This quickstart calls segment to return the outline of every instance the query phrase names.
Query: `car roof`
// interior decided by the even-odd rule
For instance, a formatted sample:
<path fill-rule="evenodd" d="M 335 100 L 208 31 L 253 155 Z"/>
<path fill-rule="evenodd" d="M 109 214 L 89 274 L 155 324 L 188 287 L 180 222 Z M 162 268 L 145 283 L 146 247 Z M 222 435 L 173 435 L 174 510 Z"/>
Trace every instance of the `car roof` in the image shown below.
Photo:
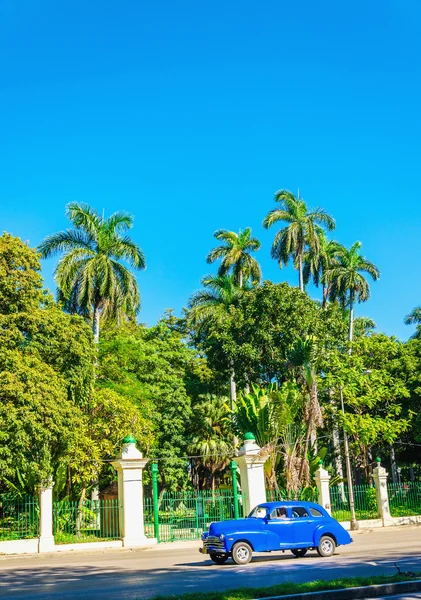
<path fill-rule="evenodd" d="M 273 510 L 274 508 L 283 507 L 287 508 L 293 506 L 295 507 L 300 506 L 307 508 L 311 507 L 320 508 L 324 509 L 318 504 L 314 502 L 302 501 L 297 501 L 292 500 L 288 501 L 277 501 L 262 503 L 258 505 L 261 506 L 270 509 L 268 510 Z"/>

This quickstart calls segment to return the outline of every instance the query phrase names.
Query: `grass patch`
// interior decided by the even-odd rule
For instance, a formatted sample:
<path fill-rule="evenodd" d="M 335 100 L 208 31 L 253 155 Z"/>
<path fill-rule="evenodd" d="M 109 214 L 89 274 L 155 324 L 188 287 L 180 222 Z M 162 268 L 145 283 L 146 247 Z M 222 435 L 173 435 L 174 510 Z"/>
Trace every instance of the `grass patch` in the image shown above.
<path fill-rule="evenodd" d="M 251 588 L 249 587 L 217 592 L 203 593 L 200 592 L 167 596 L 155 596 L 153 600 L 250 600 L 256 598 L 294 594 L 309 592 L 323 591 L 374 585 L 379 584 L 394 583 L 408 581 L 408 577 L 401 575 L 386 576 L 379 576 L 355 578 L 345 578 L 329 581 L 318 580 L 304 583 L 298 583 L 288 582 L 268 587 Z M 421 573 L 416 573 L 417 578 L 421 579 Z"/>

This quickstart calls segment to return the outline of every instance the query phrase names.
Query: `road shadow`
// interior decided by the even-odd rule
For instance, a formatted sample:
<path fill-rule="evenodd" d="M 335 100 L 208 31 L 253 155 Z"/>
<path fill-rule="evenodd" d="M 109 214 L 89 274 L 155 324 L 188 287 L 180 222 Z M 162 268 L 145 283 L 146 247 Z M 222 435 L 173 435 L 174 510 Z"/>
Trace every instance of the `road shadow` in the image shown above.
<path fill-rule="evenodd" d="M 123 564 L 116 567 L 84 566 L 55 566 L 51 565 L 21 566 L 0 571 L 0 597 L 4 600 L 15 598 L 21 600 L 101 600 L 105 597 L 109 600 L 142 600 L 158 594 L 169 595 L 187 592 L 201 592 L 243 587 L 269 586 L 288 581 L 298 582 L 335 579 L 339 577 L 372 576 L 396 573 L 395 562 L 404 570 L 421 571 L 421 558 L 417 551 L 411 553 L 359 558 L 334 556 L 328 559 L 313 560 L 311 556 L 300 559 L 294 559 L 260 560 L 260 558 L 246 566 L 241 567 L 231 564 L 220 566 L 206 560 L 200 562 L 184 563 L 169 567 L 141 568 L 141 560 L 139 560 L 139 569 L 125 569 Z M 159 552 L 155 559 L 159 562 Z"/>

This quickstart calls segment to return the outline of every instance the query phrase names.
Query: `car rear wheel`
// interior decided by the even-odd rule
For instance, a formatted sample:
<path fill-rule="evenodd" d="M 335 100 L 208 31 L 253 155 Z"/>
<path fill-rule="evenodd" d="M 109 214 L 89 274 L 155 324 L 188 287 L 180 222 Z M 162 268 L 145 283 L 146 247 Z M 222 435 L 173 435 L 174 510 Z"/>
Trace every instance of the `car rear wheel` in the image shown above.
<path fill-rule="evenodd" d="M 210 557 L 213 562 L 220 565 L 224 564 L 228 559 L 229 555 L 227 554 L 220 554 L 213 553 L 209 555 L 211 556 Z"/>
<path fill-rule="evenodd" d="M 318 554 L 323 557 L 328 557 L 334 554 L 336 548 L 336 544 L 333 538 L 329 536 L 322 536 L 318 545 L 317 550 Z"/>
<path fill-rule="evenodd" d="M 304 548 L 300 549 L 293 549 L 291 550 L 292 554 L 298 558 L 304 557 L 308 550 L 307 548 Z"/>
<path fill-rule="evenodd" d="M 232 549 L 232 557 L 234 562 L 238 565 L 243 565 L 247 564 L 251 561 L 252 555 L 252 548 L 248 543 L 244 542 L 237 542 Z"/>

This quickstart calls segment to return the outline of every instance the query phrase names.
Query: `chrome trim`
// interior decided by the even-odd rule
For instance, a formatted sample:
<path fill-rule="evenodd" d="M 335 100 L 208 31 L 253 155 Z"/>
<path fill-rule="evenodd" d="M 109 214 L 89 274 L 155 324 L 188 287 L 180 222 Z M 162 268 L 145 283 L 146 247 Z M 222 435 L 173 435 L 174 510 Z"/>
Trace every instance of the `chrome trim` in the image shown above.
<path fill-rule="evenodd" d="M 214 548 L 225 549 L 225 546 L 223 541 L 217 536 L 209 536 L 203 540 L 203 544 L 205 548 L 212 547 Z"/>

